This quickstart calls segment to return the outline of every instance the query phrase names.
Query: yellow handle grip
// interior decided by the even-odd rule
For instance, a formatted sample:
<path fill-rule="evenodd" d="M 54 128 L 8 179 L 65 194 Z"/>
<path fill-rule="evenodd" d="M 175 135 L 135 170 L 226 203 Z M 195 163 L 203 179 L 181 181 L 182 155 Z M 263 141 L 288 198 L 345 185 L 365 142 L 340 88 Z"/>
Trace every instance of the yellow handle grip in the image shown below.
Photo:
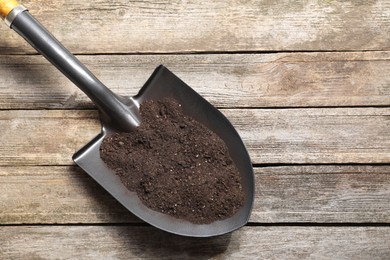
<path fill-rule="evenodd" d="M 20 5 L 16 0 L 0 0 L 0 17 L 3 19 L 16 7 Z"/>

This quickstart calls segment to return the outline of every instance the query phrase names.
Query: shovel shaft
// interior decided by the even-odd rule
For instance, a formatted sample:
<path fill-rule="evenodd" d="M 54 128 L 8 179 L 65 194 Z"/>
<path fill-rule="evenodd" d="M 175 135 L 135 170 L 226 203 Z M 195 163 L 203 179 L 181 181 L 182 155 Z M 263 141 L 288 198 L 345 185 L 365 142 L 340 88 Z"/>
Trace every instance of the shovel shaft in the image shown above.
<path fill-rule="evenodd" d="M 114 125 L 118 130 L 125 131 L 129 131 L 139 125 L 139 121 L 133 112 L 130 101 L 116 95 L 111 91 L 91 73 L 88 69 L 40 24 L 26 9 L 19 5 L 13 8 L 5 17 L 5 21 L 8 22 L 9 26 L 20 35 L 28 42 L 49 61 L 55 66 L 77 86 L 93 101 L 101 113 L 101 119 L 107 124 Z M 2 3 L 8 1 L 0 1 L 0 8 L 6 9 Z"/>

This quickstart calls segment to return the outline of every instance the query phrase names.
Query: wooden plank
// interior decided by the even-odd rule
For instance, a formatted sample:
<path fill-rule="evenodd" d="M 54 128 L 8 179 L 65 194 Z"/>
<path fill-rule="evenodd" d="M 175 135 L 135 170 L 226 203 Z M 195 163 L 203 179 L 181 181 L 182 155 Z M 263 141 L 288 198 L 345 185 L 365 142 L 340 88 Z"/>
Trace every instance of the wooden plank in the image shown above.
<path fill-rule="evenodd" d="M 268 167 L 256 169 L 256 197 L 251 220 L 264 223 L 293 222 L 324 223 L 390 223 L 390 166 L 288 166 L 284 167 Z"/>
<path fill-rule="evenodd" d="M 234 51 L 323 50 L 390 50 L 390 26 L 389 1 L 384 0 L 355 2 L 338 0 L 334 1 L 243 1 L 233 0 L 208 2 L 200 1 L 131 1 L 115 0 L 108 3 L 102 0 L 86 1 L 69 0 L 65 1 L 47 1 L 31 0 L 23 2 L 40 21 L 74 53 L 96 53 L 185 52 Z M 26 44 L 15 34 L 3 25 L 0 46 L 0 53 L 32 53 L 32 48 Z"/>
<path fill-rule="evenodd" d="M 356 52 L 352 53 L 301 53 L 214 55 L 134 55 L 126 56 L 110 55 L 78 56 L 110 89 L 119 94 L 131 96 L 136 94 L 158 64 L 164 64 L 213 104 L 220 107 L 304 107 L 339 106 L 383 106 L 390 105 L 390 52 Z M 3 55 L 0 60 L 0 109 L 58 109 L 91 108 L 92 104 L 87 97 L 53 67 L 40 56 L 21 56 Z"/>
<path fill-rule="evenodd" d="M 258 164 L 320 163 L 390 163 L 390 127 L 389 123 L 390 108 L 322 108 L 320 109 L 225 109 L 221 110 L 231 121 L 237 129 L 248 149 L 253 163 Z M 11 110 L 9 111 L 0 111 L 0 127 L 1 131 L 0 140 L 0 165 L 71 165 L 71 155 L 88 142 L 101 131 L 96 111 L 84 110 Z"/>
<path fill-rule="evenodd" d="M 50 111 L 30 110 L 27 111 L 19 110 L 9 111 L 0 111 L 0 143 L 2 143 L 0 150 L 0 165 L 68 165 L 72 164 L 71 158 L 74 153 L 88 142 L 100 132 L 100 124 L 96 111 L 54 110 Z"/>
<path fill-rule="evenodd" d="M 250 222 L 255 223 L 390 223 L 390 166 L 291 166 L 287 167 L 275 167 L 255 168 L 256 194 Z M 76 223 L 139 223 L 140 221 L 117 202 L 85 173 L 73 166 L 51 167 L 0 167 L 0 224 L 48 224 L 59 223 L 63 224 Z"/>
<path fill-rule="evenodd" d="M 308 163 L 389 163 L 390 159 L 389 147 L 390 143 L 389 128 L 389 108 L 326 108 L 322 109 L 264 109 L 222 110 L 236 127 L 248 149 L 253 162 L 261 164 Z"/>
<path fill-rule="evenodd" d="M 245 227 L 231 234 L 210 238 L 189 238 L 171 235 L 150 227 L 120 226 L 2 226 L 0 231 L 0 255 L 6 259 L 117 259 L 216 259 L 373 259 L 387 259 L 390 254 L 390 227 L 385 227 Z"/>
<path fill-rule="evenodd" d="M 130 213 L 83 171 L 75 166 L 58 166 L 56 167 L 0 167 L 0 215 L 0 224 L 19 224 L 23 223 L 36 224 L 48 224 L 59 223 L 63 224 L 76 223 L 135 223 L 140 222 L 135 216 Z"/>

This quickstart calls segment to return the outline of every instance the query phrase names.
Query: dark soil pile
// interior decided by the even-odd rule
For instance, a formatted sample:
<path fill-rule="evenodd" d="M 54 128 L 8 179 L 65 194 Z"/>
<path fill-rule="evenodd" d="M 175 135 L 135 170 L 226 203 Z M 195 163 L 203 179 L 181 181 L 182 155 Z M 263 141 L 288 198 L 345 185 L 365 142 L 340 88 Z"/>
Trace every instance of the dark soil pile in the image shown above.
<path fill-rule="evenodd" d="M 108 166 L 114 170 L 128 189 L 136 192 L 143 203 L 151 209 L 199 224 L 204 224 L 230 217 L 237 212 L 239 208 L 243 206 L 244 196 L 241 184 L 241 178 L 238 171 L 229 155 L 226 145 L 215 133 L 193 119 L 183 114 L 180 104 L 170 98 L 162 101 L 147 101 L 142 104 L 140 110 L 142 121 L 141 125 L 134 131 L 130 133 L 116 133 L 105 138 L 100 148 L 101 157 Z"/>

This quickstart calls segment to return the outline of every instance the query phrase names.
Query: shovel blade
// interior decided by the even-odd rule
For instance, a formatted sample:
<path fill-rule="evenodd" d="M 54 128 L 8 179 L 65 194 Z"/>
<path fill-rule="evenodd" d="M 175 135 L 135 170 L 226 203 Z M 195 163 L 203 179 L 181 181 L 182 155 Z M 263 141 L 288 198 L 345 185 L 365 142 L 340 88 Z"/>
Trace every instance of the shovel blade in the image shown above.
<path fill-rule="evenodd" d="M 108 125 L 106 120 L 102 120 L 102 131 L 84 147 L 74 154 L 73 161 L 95 180 L 127 209 L 142 220 L 158 228 L 175 234 L 193 237 L 207 237 L 225 234 L 240 228 L 248 222 L 251 211 L 254 198 L 254 178 L 252 164 L 248 153 L 240 137 L 232 125 L 225 116 L 191 88 L 161 64 L 154 72 L 137 95 L 131 98 L 127 98 L 128 102 L 137 107 L 145 100 L 161 100 L 165 98 L 172 98 L 181 104 L 184 113 L 198 121 L 213 131 L 224 141 L 228 148 L 231 157 L 239 171 L 242 179 L 242 185 L 245 195 L 244 206 L 234 215 L 224 220 L 213 222 L 209 224 L 196 224 L 183 220 L 178 219 L 152 210 L 143 205 L 135 192 L 131 192 L 124 186 L 119 178 L 113 170 L 109 169 L 100 157 L 100 153 L 99 148 L 105 136 L 115 132 L 115 126 Z"/>

